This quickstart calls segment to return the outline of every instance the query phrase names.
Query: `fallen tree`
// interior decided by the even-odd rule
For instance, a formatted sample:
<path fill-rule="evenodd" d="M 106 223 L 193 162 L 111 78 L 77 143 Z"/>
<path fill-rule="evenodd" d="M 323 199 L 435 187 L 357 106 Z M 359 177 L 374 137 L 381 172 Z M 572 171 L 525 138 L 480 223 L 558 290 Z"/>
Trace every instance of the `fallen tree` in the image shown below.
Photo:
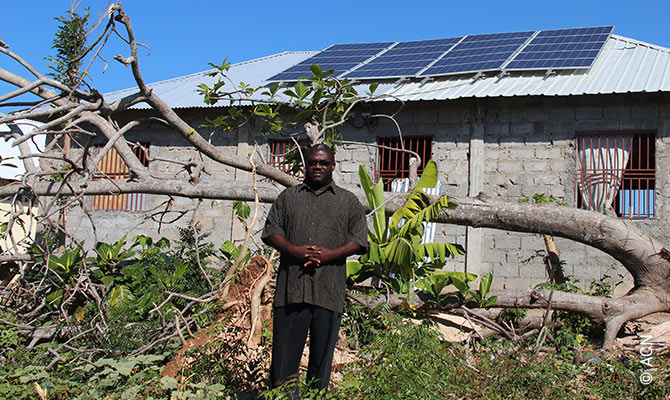
<path fill-rule="evenodd" d="M 183 166 L 187 177 L 154 176 L 139 159 L 123 135 L 145 122 L 141 119 L 123 123 L 119 117 L 132 106 L 141 102 L 148 104 L 154 112 L 152 119 L 160 121 L 177 133 L 202 155 L 212 162 L 255 173 L 285 186 L 298 184 L 294 177 L 262 162 L 236 155 L 213 145 L 203 135 L 200 128 L 192 126 L 151 90 L 141 75 L 138 47 L 129 17 L 118 2 L 107 10 L 108 19 L 97 38 L 78 58 L 97 55 L 106 38 L 113 33 L 124 36 L 129 43 L 130 55 L 115 58 L 130 68 L 137 84 L 137 92 L 109 104 L 103 95 L 92 89 L 87 90 L 80 88 L 87 72 L 81 73 L 80 79 L 70 86 L 39 72 L 0 41 L 0 52 L 16 61 L 31 75 L 31 80 L 0 68 L 0 79 L 15 86 L 17 90 L 0 96 L 0 106 L 13 105 L 10 101 L 22 94 L 31 93 L 39 98 L 30 107 L 0 115 L 0 124 L 14 125 L 21 120 L 41 121 L 29 135 L 15 128 L 9 134 L 20 149 L 27 173 L 20 182 L 0 187 L 0 196 L 10 198 L 20 195 L 34 195 L 41 203 L 40 222 L 55 229 L 62 229 L 54 217 L 58 208 L 75 206 L 84 208 L 83 196 L 129 193 L 159 194 L 197 199 L 221 199 L 272 202 L 281 189 L 275 186 L 254 187 L 252 183 L 217 180 L 203 176 L 203 164 L 196 162 Z M 518 204 L 480 197 L 459 199 L 455 210 L 443 210 L 436 222 L 521 232 L 548 234 L 576 241 L 601 250 L 618 260 L 632 275 L 636 287 L 622 298 L 598 298 L 584 295 L 533 290 L 496 292 L 498 307 L 550 308 L 580 313 L 606 323 L 605 348 L 611 347 L 622 323 L 656 312 L 670 310 L 670 252 L 661 243 L 621 220 L 597 213 L 553 205 Z M 277 86 L 266 88 L 230 87 L 225 84 L 227 66 L 216 67 L 222 85 L 201 88 L 207 104 L 219 104 L 225 107 L 241 106 L 247 114 L 233 115 L 217 120 L 215 127 L 221 129 L 241 129 L 255 119 L 262 120 L 264 133 L 289 131 L 290 138 L 306 137 L 313 143 L 324 141 L 335 144 L 341 139 L 338 129 L 358 104 L 375 99 L 373 83 L 368 96 L 358 97 L 351 84 L 327 77 L 329 73 L 314 67 L 310 86 L 299 83 L 279 99 Z M 99 179 L 98 161 L 112 148 L 118 153 L 132 174 L 129 180 Z M 32 153 L 26 143 L 37 135 L 46 135 L 49 143 L 38 153 Z M 15 259 L 19 264 L 27 262 L 25 255 L 19 255 L 17 244 L 3 251 L 3 260 Z M 104 136 L 106 144 L 97 155 L 88 155 L 91 139 Z M 386 212 L 391 213 L 401 206 L 402 198 L 386 203 Z M 80 151 L 74 155 L 69 150 L 71 140 Z M 56 162 L 57 168 L 46 166 L 45 159 Z M 284 113 L 293 116 L 291 121 L 283 119 Z M 57 198 L 67 199 L 64 203 L 56 202 Z M 361 192 L 361 203 L 367 204 Z"/>

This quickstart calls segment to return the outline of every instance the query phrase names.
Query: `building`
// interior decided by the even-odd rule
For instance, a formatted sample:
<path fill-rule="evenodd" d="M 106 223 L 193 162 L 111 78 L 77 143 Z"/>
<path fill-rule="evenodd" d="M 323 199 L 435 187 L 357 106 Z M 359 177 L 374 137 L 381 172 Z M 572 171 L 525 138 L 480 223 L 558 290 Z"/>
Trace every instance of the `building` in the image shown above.
<path fill-rule="evenodd" d="M 589 208 L 616 214 L 661 240 L 670 241 L 670 186 L 668 182 L 670 129 L 670 49 L 608 33 L 588 67 L 492 68 L 407 79 L 380 77 L 377 93 L 394 97 L 368 103 L 342 132 L 347 141 L 398 146 L 399 141 L 394 124 L 384 119 L 370 119 L 368 115 L 395 111 L 402 100 L 405 104 L 397 119 L 402 129 L 405 146 L 432 157 L 440 168 L 440 192 L 456 197 L 471 196 L 480 192 L 513 202 L 539 194 L 550 195 L 569 206 Z M 180 216 L 177 211 L 189 210 L 178 223 L 197 222 L 215 244 L 240 236 L 229 202 L 174 198 L 171 202 L 164 196 L 127 195 L 118 197 L 98 196 L 90 201 L 100 240 L 115 241 L 121 231 L 175 237 L 171 227 L 161 223 Z M 547 279 L 543 258 L 544 242 L 538 235 L 444 225 L 437 228 L 434 240 L 457 242 L 467 247 L 468 256 L 449 264 L 448 268 L 482 274 L 492 270 L 496 287 L 527 288 Z M 157 122 L 132 131 L 127 136 L 154 174 L 172 176 L 181 173 L 181 165 L 161 160 L 184 162 L 200 157 L 179 137 Z M 353 187 L 358 184 L 357 169 L 360 164 L 389 182 L 406 174 L 407 161 L 393 153 L 370 147 L 346 144 L 338 152 L 337 182 Z M 193 126 L 199 126 L 222 109 L 205 105 L 195 86 L 213 80 L 204 72 L 152 84 L 153 90 Z M 628 274 L 616 261 L 600 251 L 571 241 L 556 239 L 566 274 L 584 283 L 608 277 L 615 283 Z M 278 74 L 319 54 L 315 52 L 287 52 L 232 65 L 229 72 L 232 81 L 255 85 L 267 85 Z M 275 163 L 286 142 L 278 137 L 263 138 L 256 130 L 245 128 L 235 132 L 208 132 L 210 142 L 246 157 L 256 144 L 258 156 Z M 67 221 L 78 237 L 91 237 L 90 223 L 73 213 Z M 238 179 L 250 179 L 246 173 L 208 163 L 208 174 Z M 103 172 L 124 177 L 124 167 L 110 153 Z M 148 114 L 147 106 L 137 105 L 126 117 Z M 110 94 L 109 101 L 134 92 L 130 89 Z M 523 46 L 528 46 L 538 33 L 525 37 Z M 156 212 L 167 209 L 174 210 L 158 219 Z M 505 63 L 525 50 L 517 50 Z M 369 80 L 360 78 L 365 87 Z M 370 63 L 362 62 L 357 70 Z"/>

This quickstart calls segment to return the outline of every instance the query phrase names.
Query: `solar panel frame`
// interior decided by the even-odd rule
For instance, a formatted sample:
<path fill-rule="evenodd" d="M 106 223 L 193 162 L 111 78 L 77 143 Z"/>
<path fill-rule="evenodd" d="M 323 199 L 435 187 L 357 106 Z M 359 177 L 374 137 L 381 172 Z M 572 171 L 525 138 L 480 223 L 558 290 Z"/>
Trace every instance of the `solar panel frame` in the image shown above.
<path fill-rule="evenodd" d="M 578 28 L 469 35 L 458 37 L 402 42 L 387 42 L 336 44 L 329 47 L 304 61 L 273 76 L 267 81 L 294 81 L 311 75 L 311 64 L 319 64 L 323 70 L 333 69 L 335 77 L 357 79 L 418 78 L 495 71 L 511 71 L 591 68 L 613 31 L 613 25 L 600 27 Z"/>
<path fill-rule="evenodd" d="M 536 36 L 503 67 L 504 70 L 514 71 L 531 70 L 576 69 L 587 69 L 591 67 L 601 52 L 615 26 L 602 26 L 598 27 L 562 29 L 539 31 Z"/>
<path fill-rule="evenodd" d="M 302 77 L 308 77 L 312 75 L 311 70 L 311 64 L 317 64 L 324 70 L 334 69 L 333 76 L 338 76 L 353 68 L 383 51 L 396 42 L 376 42 L 374 43 L 334 44 L 324 50 L 301 62 L 273 76 L 267 80 L 268 82 L 283 81 L 296 81 Z"/>
<path fill-rule="evenodd" d="M 428 68 L 420 73 L 418 77 L 427 77 L 452 74 L 471 73 L 497 70 L 534 35 L 536 31 L 523 31 L 517 32 L 471 35 L 467 36 Z"/>
<path fill-rule="evenodd" d="M 359 79 L 383 79 L 409 77 L 415 76 L 458 43 L 463 37 L 402 42 L 399 42 L 394 46 L 351 71 L 343 75 L 344 78 Z"/>

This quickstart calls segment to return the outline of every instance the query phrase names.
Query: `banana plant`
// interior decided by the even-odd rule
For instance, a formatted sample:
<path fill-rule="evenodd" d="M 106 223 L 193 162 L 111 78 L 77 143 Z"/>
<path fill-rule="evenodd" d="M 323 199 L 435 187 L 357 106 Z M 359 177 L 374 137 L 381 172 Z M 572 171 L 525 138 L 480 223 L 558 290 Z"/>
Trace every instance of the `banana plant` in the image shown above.
<path fill-rule="evenodd" d="M 437 180 L 437 167 L 435 161 L 429 160 L 415 188 L 405 197 L 406 203 L 394 213 L 387 222 L 384 210 L 384 201 L 383 182 L 380 180 L 374 185 L 364 166 L 359 166 L 359 178 L 372 212 L 372 229 L 368 231 L 369 252 L 358 259 L 347 263 L 347 272 L 350 282 L 357 283 L 372 277 L 377 277 L 398 293 L 411 295 L 415 289 L 428 292 L 436 296 L 443 288 L 451 283 L 453 277 L 466 281 L 476 280 L 476 275 L 449 271 L 441 271 L 448 258 L 454 258 L 465 253 L 461 245 L 449 243 L 421 243 L 426 223 L 436 220 L 441 209 L 453 209 L 458 205 L 445 195 L 433 203 L 423 189 L 435 187 Z"/>

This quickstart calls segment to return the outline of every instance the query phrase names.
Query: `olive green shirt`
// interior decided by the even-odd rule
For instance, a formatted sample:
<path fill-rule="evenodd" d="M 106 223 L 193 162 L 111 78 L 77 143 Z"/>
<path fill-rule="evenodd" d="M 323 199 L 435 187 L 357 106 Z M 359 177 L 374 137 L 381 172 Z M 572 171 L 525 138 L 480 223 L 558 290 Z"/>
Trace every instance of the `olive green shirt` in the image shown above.
<path fill-rule="evenodd" d="M 274 234 L 281 234 L 295 246 L 312 245 L 332 249 L 350 241 L 367 250 L 367 228 L 364 210 L 356 195 L 332 183 L 325 190 L 317 195 L 304 183 L 295 187 L 288 188 L 281 192 L 270 209 L 261 238 L 266 238 Z M 318 267 L 303 267 L 302 263 L 286 254 L 281 254 L 274 304 L 275 308 L 297 303 L 306 303 L 343 313 L 346 287 L 346 259 L 342 258 Z"/>

